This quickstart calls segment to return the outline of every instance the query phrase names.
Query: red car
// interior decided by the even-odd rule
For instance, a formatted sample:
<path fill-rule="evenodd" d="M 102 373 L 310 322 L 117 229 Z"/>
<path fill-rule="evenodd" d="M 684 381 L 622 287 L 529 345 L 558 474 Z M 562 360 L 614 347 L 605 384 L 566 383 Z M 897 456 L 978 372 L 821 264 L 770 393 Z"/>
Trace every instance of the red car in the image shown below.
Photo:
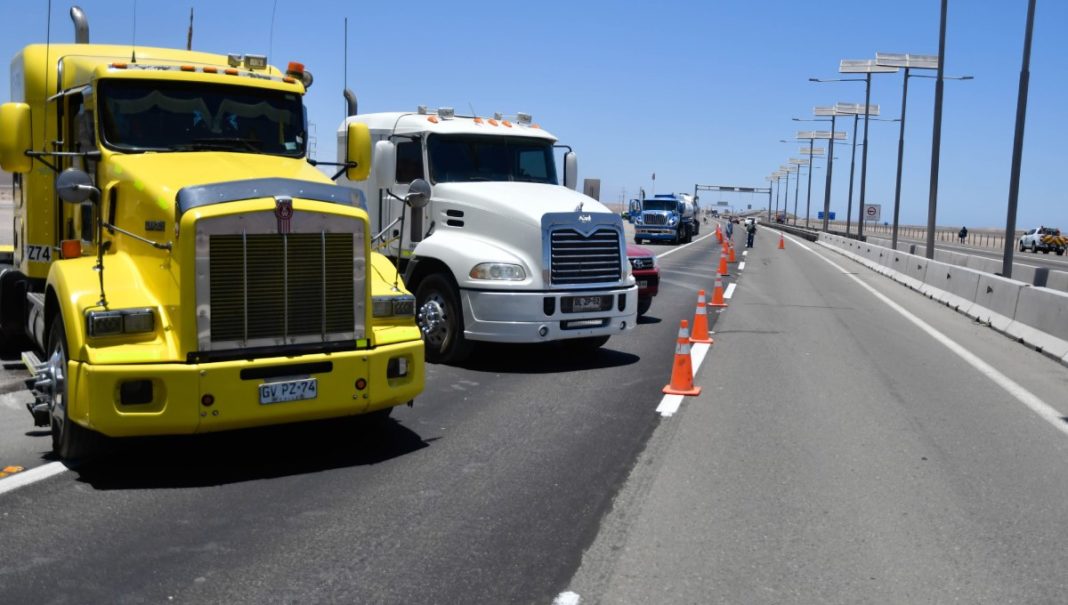
<path fill-rule="evenodd" d="M 639 288 L 638 293 L 638 316 L 645 314 L 651 306 L 653 297 L 658 293 L 659 281 L 659 269 L 657 260 L 653 252 L 646 248 L 635 244 L 627 243 L 627 256 L 632 268 L 632 272 Z"/>

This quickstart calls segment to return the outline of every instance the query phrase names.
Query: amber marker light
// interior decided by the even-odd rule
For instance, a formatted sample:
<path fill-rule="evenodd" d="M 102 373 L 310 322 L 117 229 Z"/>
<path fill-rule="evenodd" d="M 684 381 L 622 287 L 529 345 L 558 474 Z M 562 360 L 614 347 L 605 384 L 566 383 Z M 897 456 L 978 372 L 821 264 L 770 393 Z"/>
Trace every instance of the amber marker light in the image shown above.
<path fill-rule="evenodd" d="M 358 378 L 354 384 L 355 388 L 360 391 L 365 390 L 367 386 L 367 381 L 363 378 Z"/>

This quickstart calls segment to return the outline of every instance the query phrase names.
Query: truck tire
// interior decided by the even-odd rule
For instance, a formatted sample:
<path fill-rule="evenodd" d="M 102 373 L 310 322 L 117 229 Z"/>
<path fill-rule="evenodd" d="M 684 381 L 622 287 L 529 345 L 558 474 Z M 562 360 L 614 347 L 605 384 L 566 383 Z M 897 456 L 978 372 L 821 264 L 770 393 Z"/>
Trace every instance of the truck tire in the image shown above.
<path fill-rule="evenodd" d="M 1026 251 L 1026 247 L 1024 243 L 1022 241 L 1020 242 L 1019 243 L 1019 251 L 1022 252 Z"/>
<path fill-rule="evenodd" d="M 453 364 L 461 362 L 470 354 L 471 343 L 464 338 L 463 316 L 458 294 L 455 287 L 450 280 L 439 274 L 427 276 L 419 285 L 416 292 L 417 315 L 416 320 L 424 338 L 426 361 L 434 363 Z"/>
<path fill-rule="evenodd" d="M 1038 250 L 1036 242 L 1032 241 L 1031 245 L 1030 250 L 1033 254 L 1037 254 Z"/>
<path fill-rule="evenodd" d="M 70 460 L 90 457 L 96 448 L 98 435 L 69 419 L 67 364 L 68 359 L 66 334 L 61 315 L 57 313 L 52 321 L 46 354 L 49 361 L 55 357 L 54 378 L 56 382 L 51 413 L 51 432 L 53 451 L 60 459 Z"/>

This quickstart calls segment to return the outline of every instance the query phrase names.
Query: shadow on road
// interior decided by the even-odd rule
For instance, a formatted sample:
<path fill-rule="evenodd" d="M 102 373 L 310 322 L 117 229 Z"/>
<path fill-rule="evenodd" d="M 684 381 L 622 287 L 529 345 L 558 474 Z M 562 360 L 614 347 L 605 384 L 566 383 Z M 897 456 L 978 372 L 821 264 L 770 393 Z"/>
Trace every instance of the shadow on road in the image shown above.
<path fill-rule="evenodd" d="M 109 440 L 102 455 L 90 462 L 74 467 L 81 481 L 103 490 L 177 488 L 200 487 L 310 473 L 337 468 L 375 464 L 412 453 L 428 446 L 430 442 L 394 420 L 369 422 L 361 417 L 226 432 L 196 436 L 142 438 Z"/>
<path fill-rule="evenodd" d="M 475 348 L 471 356 L 460 367 L 476 371 L 533 374 L 571 372 L 619 367 L 636 363 L 640 360 L 640 356 L 612 349 L 612 341 L 610 340 L 604 347 L 591 349 L 579 347 L 566 341 L 540 344 L 515 344 L 481 343 Z"/>

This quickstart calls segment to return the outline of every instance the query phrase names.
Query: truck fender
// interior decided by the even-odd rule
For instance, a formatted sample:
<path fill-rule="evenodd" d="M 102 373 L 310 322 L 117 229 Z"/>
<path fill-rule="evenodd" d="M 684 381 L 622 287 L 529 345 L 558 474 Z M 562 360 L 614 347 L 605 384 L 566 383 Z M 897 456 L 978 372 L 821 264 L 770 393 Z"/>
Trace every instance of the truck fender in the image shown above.
<path fill-rule="evenodd" d="M 532 259 L 516 250 L 508 249 L 492 241 L 474 237 L 469 234 L 454 234 L 444 230 L 438 230 L 429 238 L 419 243 L 413 252 L 413 256 L 405 275 L 405 282 L 414 292 L 415 284 L 409 282 L 409 278 L 417 276 L 418 270 L 414 267 L 431 259 L 436 259 L 451 269 L 455 280 L 460 288 L 480 286 L 484 284 L 470 278 L 468 274 L 475 265 L 482 262 L 497 262 L 517 264 L 523 267 L 528 279 L 536 278 L 532 274 L 540 264 L 538 260 Z"/>

